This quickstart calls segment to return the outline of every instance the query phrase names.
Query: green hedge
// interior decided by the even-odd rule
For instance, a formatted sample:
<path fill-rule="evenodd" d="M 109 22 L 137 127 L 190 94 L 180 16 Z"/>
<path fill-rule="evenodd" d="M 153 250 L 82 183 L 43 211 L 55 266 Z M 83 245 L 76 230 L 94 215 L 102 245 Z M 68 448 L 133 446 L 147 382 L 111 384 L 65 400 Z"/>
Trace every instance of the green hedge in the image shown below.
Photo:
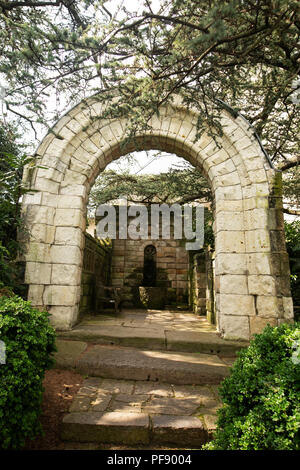
<path fill-rule="evenodd" d="M 43 391 L 42 383 L 45 370 L 51 367 L 52 363 L 51 353 L 55 351 L 55 333 L 49 322 L 48 313 L 33 308 L 30 303 L 15 295 L 10 297 L 0 297 L 0 339 L 5 345 L 5 364 L 2 356 L 0 368 L 0 449 L 17 449 L 23 446 L 26 438 L 33 438 L 42 430 L 39 421 Z"/>
<path fill-rule="evenodd" d="M 255 336 L 248 348 L 241 351 L 231 370 L 231 375 L 223 381 L 219 390 L 224 406 L 219 410 L 217 428 L 213 441 L 206 445 L 204 449 L 215 450 L 300 450 L 299 428 L 300 424 L 300 323 L 292 325 L 283 324 L 278 327 L 267 326 L 261 334 Z"/>

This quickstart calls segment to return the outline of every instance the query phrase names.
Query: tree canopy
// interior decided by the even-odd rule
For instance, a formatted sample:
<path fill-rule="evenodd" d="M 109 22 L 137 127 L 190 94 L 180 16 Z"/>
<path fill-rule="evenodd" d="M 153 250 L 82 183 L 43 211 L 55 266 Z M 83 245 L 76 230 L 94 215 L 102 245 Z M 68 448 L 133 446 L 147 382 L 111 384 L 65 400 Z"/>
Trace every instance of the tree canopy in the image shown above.
<path fill-rule="evenodd" d="M 139 175 L 133 174 L 127 171 L 121 173 L 113 170 L 104 171 L 99 177 L 91 191 L 90 198 L 90 207 L 95 208 L 98 204 L 102 204 L 119 198 L 126 195 L 127 199 L 132 202 L 150 204 L 154 202 L 161 204 L 164 203 L 173 204 L 171 203 L 186 204 L 196 201 L 211 201 L 211 190 L 206 180 L 198 169 L 194 168 L 187 168 L 185 169 L 171 169 L 167 172 L 158 175 L 151 174 Z"/>
<path fill-rule="evenodd" d="M 151 115 L 159 110 L 160 105 L 171 101 L 175 94 L 181 94 L 187 106 L 194 105 L 199 111 L 198 129 L 200 136 L 204 123 L 213 133 L 218 131 L 218 115 L 223 102 L 243 114 L 255 128 L 275 165 L 285 171 L 299 164 L 300 40 L 300 3 L 294 0 L 226 0 L 222 2 L 215 0 L 156 0 L 139 0 L 135 11 L 126 9 L 126 2 L 120 3 L 120 8 L 102 0 L 22 0 L 10 1 L 0 0 L 0 74 L 3 78 L 1 91 L 3 110 L 7 117 L 14 115 L 38 129 L 42 123 L 49 125 L 69 106 L 94 93 L 101 91 L 98 97 L 106 101 L 113 95 L 118 97 L 117 102 L 107 110 L 109 116 L 129 116 L 131 134 L 140 128 L 145 128 Z"/>

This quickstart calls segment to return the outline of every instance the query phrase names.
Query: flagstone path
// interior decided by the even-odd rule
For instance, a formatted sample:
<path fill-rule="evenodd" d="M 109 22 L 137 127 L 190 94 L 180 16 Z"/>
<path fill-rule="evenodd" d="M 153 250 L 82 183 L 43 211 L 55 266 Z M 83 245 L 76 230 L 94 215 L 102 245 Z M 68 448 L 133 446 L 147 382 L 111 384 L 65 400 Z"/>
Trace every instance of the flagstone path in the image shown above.
<path fill-rule="evenodd" d="M 221 404 L 218 394 L 218 384 L 229 374 L 229 370 L 236 357 L 236 352 L 248 344 L 222 340 L 217 334 L 214 327 L 207 322 L 205 318 L 197 316 L 190 312 L 166 311 L 138 311 L 127 310 L 118 315 L 102 315 L 85 317 L 83 321 L 71 331 L 58 333 L 58 351 L 56 355 L 57 367 L 71 368 L 87 376 L 63 421 L 62 436 L 63 440 L 73 443 L 111 443 L 131 446 L 138 445 L 178 445 L 190 448 L 198 448 L 212 437 L 216 424 L 216 413 Z"/>

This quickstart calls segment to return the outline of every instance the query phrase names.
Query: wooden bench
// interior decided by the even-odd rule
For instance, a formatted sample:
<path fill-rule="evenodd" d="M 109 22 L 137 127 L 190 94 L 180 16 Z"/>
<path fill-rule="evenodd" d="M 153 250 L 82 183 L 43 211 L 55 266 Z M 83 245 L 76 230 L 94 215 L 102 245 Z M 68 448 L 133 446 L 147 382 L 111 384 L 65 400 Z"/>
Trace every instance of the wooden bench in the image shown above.
<path fill-rule="evenodd" d="M 115 287 L 112 287 L 100 285 L 96 285 L 95 298 L 95 311 L 96 315 L 99 309 L 99 303 L 113 304 L 114 306 L 114 310 L 116 314 L 120 311 L 119 307 L 120 303 L 120 300 L 119 289 Z M 108 292 L 108 295 L 105 295 L 105 292 Z"/>

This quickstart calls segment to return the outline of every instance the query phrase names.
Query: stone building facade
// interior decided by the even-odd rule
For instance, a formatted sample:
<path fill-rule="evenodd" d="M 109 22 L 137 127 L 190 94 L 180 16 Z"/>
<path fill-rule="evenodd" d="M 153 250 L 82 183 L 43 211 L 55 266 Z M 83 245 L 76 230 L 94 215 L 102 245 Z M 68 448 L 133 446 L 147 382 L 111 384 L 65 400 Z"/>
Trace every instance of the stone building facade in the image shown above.
<path fill-rule="evenodd" d="M 122 294 L 124 299 L 123 304 L 129 307 L 133 306 L 137 307 L 141 306 L 140 295 L 145 296 L 147 291 L 150 296 L 160 297 L 161 301 L 154 302 L 154 306 L 161 307 L 174 304 L 188 304 L 189 281 L 188 277 L 189 269 L 189 253 L 185 247 L 185 240 L 177 239 L 174 238 L 174 222 L 173 213 L 170 216 L 170 238 L 151 239 L 151 227 L 149 223 L 148 235 L 148 239 L 120 239 L 117 226 L 116 239 L 112 240 L 111 279 L 111 285 L 114 287 L 122 288 Z M 96 224 L 102 219 L 96 213 Z M 118 206 L 113 206 L 115 207 L 118 221 Z M 142 289 L 139 293 L 138 288 L 148 288 Z"/>

